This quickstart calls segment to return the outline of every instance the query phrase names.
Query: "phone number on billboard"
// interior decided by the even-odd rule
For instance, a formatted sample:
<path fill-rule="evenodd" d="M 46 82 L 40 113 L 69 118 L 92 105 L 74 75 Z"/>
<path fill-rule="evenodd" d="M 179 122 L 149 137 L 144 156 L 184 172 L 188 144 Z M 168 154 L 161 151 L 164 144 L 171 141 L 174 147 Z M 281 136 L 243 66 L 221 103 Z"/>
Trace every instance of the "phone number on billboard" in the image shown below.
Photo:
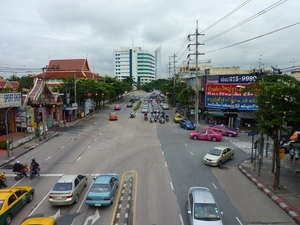
<path fill-rule="evenodd" d="M 246 83 L 253 82 L 259 78 L 255 75 L 248 75 L 234 76 L 230 76 L 222 75 L 224 76 L 219 76 L 219 83 Z"/>

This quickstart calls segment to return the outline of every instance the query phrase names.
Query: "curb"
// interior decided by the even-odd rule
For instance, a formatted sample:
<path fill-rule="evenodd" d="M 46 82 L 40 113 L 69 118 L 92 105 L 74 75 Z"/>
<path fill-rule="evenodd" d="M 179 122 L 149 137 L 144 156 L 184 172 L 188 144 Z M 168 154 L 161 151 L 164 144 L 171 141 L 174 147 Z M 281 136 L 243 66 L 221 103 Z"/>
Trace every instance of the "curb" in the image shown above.
<path fill-rule="evenodd" d="M 252 182 L 269 197 L 274 202 L 282 209 L 298 224 L 300 224 L 300 216 L 281 199 L 275 194 L 272 192 L 266 187 L 265 187 L 263 183 L 260 179 L 248 172 L 249 171 L 242 166 L 243 163 L 241 163 L 238 167 L 241 172 Z"/>
<path fill-rule="evenodd" d="M 46 142 L 54 137 L 58 136 L 61 133 L 57 132 L 55 133 L 48 138 L 42 141 L 41 141 L 38 143 L 31 146 L 26 150 L 22 152 L 17 155 L 16 155 L 1 163 L 0 166 L 1 167 L 9 163 L 19 157 L 23 155 L 32 150 L 38 146 Z"/>

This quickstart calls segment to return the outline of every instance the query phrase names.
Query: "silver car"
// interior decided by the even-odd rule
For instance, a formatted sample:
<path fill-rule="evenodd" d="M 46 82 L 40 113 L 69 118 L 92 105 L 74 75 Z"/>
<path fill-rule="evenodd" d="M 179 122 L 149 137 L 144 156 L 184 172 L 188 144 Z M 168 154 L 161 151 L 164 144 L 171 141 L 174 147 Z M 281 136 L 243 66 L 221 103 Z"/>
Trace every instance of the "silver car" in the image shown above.
<path fill-rule="evenodd" d="M 224 162 L 228 160 L 233 159 L 235 152 L 234 148 L 229 147 L 225 146 L 216 146 L 207 152 L 203 159 L 203 163 L 208 165 L 215 166 L 221 166 Z"/>
<path fill-rule="evenodd" d="M 209 189 L 205 187 L 191 187 L 188 192 L 188 196 L 186 204 L 188 217 L 190 224 L 191 225 L 223 225 L 221 216 L 222 214 L 219 209 L 215 200 Z"/>
<path fill-rule="evenodd" d="M 162 107 L 164 110 L 168 110 L 169 109 L 169 105 L 166 103 L 164 103 L 163 102 Z"/>
<path fill-rule="evenodd" d="M 79 200 L 79 196 L 88 183 L 88 178 L 84 175 L 80 175 L 76 174 L 78 175 L 63 175 L 55 185 L 51 191 L 48 197 L 48 200 L 51 205 L 70 205 L 74 203 L 76 204 Z"/>

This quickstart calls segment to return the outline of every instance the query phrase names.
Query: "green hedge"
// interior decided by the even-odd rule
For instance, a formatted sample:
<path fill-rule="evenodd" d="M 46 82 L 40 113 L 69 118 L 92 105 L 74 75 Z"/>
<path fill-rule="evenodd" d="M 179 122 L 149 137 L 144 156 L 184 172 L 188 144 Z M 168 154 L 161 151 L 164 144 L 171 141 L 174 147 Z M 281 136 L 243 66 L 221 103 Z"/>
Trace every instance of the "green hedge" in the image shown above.
<path fill-rule="evenodd" d="M 140 107 L 142 103 L 142 101 L 140 99 L 139 101 L 134 108 L 134 111 L 137 111 Z"/>
<path fill-rule="evenodd" d="M 7 149 L 7 147 L 6 140 L 0 140 L 0 149 Z M 9 144 L 13 143 L 11 142 L 13 141 L 9 140 Z"/>

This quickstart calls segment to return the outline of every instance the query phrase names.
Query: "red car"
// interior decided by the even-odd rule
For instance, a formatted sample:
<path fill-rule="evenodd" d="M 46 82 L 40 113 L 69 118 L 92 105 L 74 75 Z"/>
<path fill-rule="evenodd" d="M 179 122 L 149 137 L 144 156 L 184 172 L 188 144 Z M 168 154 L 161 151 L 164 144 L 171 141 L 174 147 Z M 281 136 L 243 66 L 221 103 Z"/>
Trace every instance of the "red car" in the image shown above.
<path fill-rule="evenodd" d="M 114 106 L 114 110 L 121 110 L 121 105 L 118 104 Z"/>
<path fill-rule="evenodd" d="M 238 136 L 238 130 L 234 129 L 231 129 L 226 126 L 227 125 L 221 124 L 219 125 L 210 126 L 209 129 L 217 132 L 221 132 L 223 136 L 235 137 Z"/>
<path fill-rule="evenodd" d="M 218 132 L 209 129 L 205 129 L 200 131 L 195 131 L 190 134 L 190 138 L 192 139 L 199 140 L 204 140 L 221 141 L 222 139 L 222 133 Z"/>

